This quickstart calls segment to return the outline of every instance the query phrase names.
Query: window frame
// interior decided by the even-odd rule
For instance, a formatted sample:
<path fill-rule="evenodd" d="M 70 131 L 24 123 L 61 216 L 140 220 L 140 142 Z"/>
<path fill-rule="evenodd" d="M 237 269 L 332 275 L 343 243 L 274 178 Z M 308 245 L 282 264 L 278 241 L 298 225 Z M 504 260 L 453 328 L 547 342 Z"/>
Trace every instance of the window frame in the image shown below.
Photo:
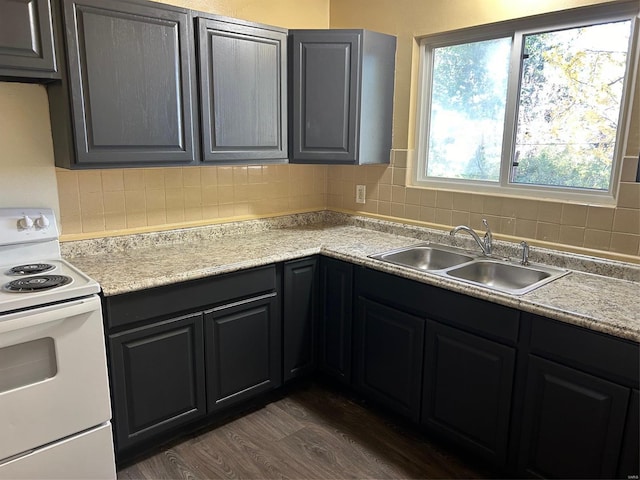
<path fill-rule="evenodd" d="M 530 17 L 433 34 L 418 38 L 420 57 L 416 115 L 415 155 L 409 180 L 410 186 L 477 193 L 605 205 L 615 205 L 619 186 L 623 159 L 626 149 L 630 125 L 633 94 L 633 89 L 638 81 L 639 51 L 640 10 L 636 1 L 625 1 L 620 3 L 578 8 Z M 627 74 L 624 81 L 610 184 L 608 191 L 602 191 L 571 187 L 524 184 L 514 184 L 509 181 L 516 137 L 518 101 L 520 88 L 523 36 L 554 30 L 616 21 L 631 20 L 631 28 L 627 61 Z M 433 66 L 433 48 L 505 37 L 511 37 L 513 43 L 510 57 L 499 182 L 475 180 L 427 177 L 426 172 L 431 106 L 431 85 Z M 504 156 L 508 152 L 508 161 Z"/>

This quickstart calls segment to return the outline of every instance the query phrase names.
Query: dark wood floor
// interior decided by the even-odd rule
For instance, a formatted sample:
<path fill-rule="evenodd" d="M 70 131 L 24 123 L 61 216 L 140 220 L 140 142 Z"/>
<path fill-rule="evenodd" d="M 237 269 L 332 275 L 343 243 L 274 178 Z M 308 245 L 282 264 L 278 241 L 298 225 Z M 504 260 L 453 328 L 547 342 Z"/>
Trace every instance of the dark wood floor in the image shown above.
<path fill-rule="evenodd" d="M 331 389 L 317 384 L 299 385 L 287 396 L 247 415 L 214 429 L 165 448 L 156 454 L 118 471 L 118 479 L 401 479 L 454 478 L 487 478 L 491 473 L 470 466 L 441 448 L 426 442 L 425 437 L 415 431 L 397 425 L 384 415 L 363 407 Z"/>

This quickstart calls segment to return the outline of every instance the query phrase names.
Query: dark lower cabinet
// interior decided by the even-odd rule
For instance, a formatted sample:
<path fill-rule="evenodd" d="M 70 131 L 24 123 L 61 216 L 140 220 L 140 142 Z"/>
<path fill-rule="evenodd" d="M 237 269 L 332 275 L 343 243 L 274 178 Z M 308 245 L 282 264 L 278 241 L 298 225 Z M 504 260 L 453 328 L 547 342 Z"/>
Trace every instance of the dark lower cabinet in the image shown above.
<path fill-rule="evenodd" d="M 427 326 L 425 349 L 422 421 L 424 425 L 463 446 L 498 466 L 505 466 L 507 459 L 508 436 L 515 363 L 515 349 L 445 325 L 429 320 Z"/>
<path fill-rule="evenodd" d="M 300 260 L 285 262 L 283 270 L 283 370 L 283 378 L 285 382 L 294 378 L 310 374 L 316 367 L 316 336 L 318 309 L 318 257 L 313 257 Z"/>
<path fill-rule="evenodd" d="M 634 342 L 517 310 L 328 257 L 319 256 L 104 298 L 116 444 L 119 460 L 204 423 L 228 407 L 280 386 L 284 381 L 318 370 L 357 390 L 361 396 L 395 412 L 493 465 L 506 477 L 575 478 L 637 478 L 639 472 L 640 400 L 640 346 Z"/>
<path fill-rule="evenodd" d="M 112 406 L 118 461 L 130 458 L 144 449 L 201 425 L 210 413 L 244 400 L 281 384 L 282 368 L 280 296 L 281 268 L 275 264 L 252 269 L 103 298 L 109 346 L 108 364 L 112 393 Z"/>
<path fill-rule="evenodd" d="M 205 335 L 207 400 L 208 412 L 214 412 L 239 401 L 280 386 L 282 377 L 281 342 L 281 321 L 279 314 L 277 293 L 271 293 L 215 308 L 205 313 Z"/>
<path fill-rule="evenodd" d="M 628 413 L 619 465 L 618 472 L 618 478 L 626 479 L 637 478 L 640 473 L 640 464 L 639 460 L 640 454 L 640 393 L 638 389 L 632 390 L 631 397 L 629 404 Z"/>
<path fill-rule="evenodd" d="M 531 332 L 528 342 L 528 363 L 523 397 L 524 405 L 517 461 L 520 475 L 562 478 L 633 478 L 638 476 L 638 437 L 639 428 L 638 384 L 640 377 L 640 349 L 638 343 L 534 315 L 522 314 L 525 329 Z"/>
<path fill-rule="evenodd" d="M 531 355 L 529 361 L 523 423 L 523 433 L 519 456 L 520 472 L 524 475 L 545 478 L 614 478 L 617 474 L 620 449 L 623 437 L 630 390 L 622 386 L 580 371 Z"/>
<path fill-rule="evenodd" d="M 326 374 L 346 384 L 350 384 L 352 375 L 352 327 L 353 305 L 353 268 L 352 264 L 326 257 L 321 257 L 321 271 L 320 278 L 321 312 L 319 326 L 319 353 L 318 357 L 319 369 Z"/>
<path fill-rule="evenodd" d="M 357 388 L 370 398 L 415 421 L 419 421 L 422 377 L 422 363 L 424 343 L 424 319 L 382 304 L 360 297 L 357 301 L 357 312 L 355 330 L 355 383 Z"/>
<path fill-rule="evenodd" d="M 205 398 L 203 332 L 202 313 L 197 313 L 160 322 L 109 336 L 110 375 L 113 401 L 113 418 L 115 426 L 117 450 L 122 450 L 192 421 L 204 415 L 206 410 Z"/>

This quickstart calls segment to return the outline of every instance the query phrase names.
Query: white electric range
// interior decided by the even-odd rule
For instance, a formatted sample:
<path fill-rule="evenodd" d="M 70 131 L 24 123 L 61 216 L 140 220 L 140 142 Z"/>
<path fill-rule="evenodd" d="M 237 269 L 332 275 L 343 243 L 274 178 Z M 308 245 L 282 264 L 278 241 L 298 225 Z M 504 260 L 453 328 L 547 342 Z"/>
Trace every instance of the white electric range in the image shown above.
<path fill-rule="evenodd" d="M 30 478 L 65 479 L 116 478 L 107 371 L 99 284 L 61 258 L 56 221 L 52 209 L 0 209 L 0 479 Z"/>

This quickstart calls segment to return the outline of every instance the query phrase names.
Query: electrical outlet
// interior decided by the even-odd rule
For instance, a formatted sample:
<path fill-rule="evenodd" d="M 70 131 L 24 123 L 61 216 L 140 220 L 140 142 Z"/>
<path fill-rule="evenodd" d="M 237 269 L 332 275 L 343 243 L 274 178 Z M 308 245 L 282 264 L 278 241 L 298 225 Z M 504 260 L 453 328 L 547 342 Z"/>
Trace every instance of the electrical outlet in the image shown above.
<path fill-rule="evenodd" d="M 366 186 L 364 185 L 356 185 L 356 203 L 363 204 L 367 203 L 366 202 Z"/>

